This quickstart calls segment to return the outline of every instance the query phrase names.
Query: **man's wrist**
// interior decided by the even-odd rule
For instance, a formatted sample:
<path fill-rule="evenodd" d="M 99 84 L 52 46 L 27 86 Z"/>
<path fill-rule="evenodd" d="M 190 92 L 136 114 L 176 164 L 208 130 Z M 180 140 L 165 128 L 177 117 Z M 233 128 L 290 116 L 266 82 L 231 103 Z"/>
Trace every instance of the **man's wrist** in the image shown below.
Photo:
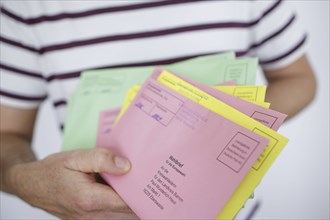
<path fill-rule="evenodd" d="M 17 195 L 18 197 L 18 188 L 19 190 L 18 182 L 20 174 L 19 175 L 20 170 L 19 166 L 21 165 L 19 164 L 15 164 L 8 168 L 7 167 L 7 171 L 5 173 L 4 177 L 4 181 L 5 191 L 11 194 Z"/>
<path fill-rule="evenodd" d="M 29 196 L 29 192 L 27 192 L 31 190 L 31 184 L 27 184 L 30 178 L 31 180 L 35 175 L 31 174 L 31 169 L 30 169 L 33 162 L 29 162 L 25 163 L 15 164 L 10 167 L 7 172 L 7 175 L 5 175 L 5 179 L 6 191 L 11 194 L 15 195 L 20 198 L 30 203 L 31 203 Z"/>

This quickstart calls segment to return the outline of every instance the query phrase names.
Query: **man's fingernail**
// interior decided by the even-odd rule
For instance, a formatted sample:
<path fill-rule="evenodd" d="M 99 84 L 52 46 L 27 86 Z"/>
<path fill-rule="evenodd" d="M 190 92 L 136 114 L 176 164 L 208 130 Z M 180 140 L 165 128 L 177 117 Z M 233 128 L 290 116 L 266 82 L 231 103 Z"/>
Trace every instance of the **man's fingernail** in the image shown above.
<path fill-rule="evenodd" d="M 130 165 L 129 161 L 121 157 L 116 156 L 114 160 L 116 167 L 122 170 L 125 170 L 126 171 L 130 169 Z"/>

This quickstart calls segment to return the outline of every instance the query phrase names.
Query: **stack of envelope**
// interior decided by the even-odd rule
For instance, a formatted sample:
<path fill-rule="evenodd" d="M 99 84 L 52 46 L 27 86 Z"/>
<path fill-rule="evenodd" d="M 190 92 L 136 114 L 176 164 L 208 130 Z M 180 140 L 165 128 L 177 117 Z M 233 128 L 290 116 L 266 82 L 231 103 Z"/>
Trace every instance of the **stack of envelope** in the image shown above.
<path fill-rule="evenodd" d="M 145 66 L 143 67 L 135 67 L 108 69 L 94 70 L 83 72 L 81 76 L 80 82 L 74 94 L 70 96 L 68 103 L 68 107 L 64 129 L 64 140 L 62 150 L 68 150 L 82 148 L 90 148 L 95 146 L 96 140 L 97 123 L 100 111 L 109 109 L 113 109 L 114 114 L 118 113 L 118 109 L 120 109 L 124 101 L 128 89 L 137 84 L 142 84 L 154 71 L 155 66 Z M 168 70 L 179 73 L 183 76 L 209 86 L 227 82 L 230 84 L 234 81 L 236 85 L 255 85 L 257 66 L 258 62 L 256 58 L 246 58 L 236 59 L 233 52 L 224 53 L 199 57 L 176 63 L 162 66 Z"/>
<path fill-rule="evenodd" d="M 269 109 L 269 103 L 265 102 L 266 86 L 255 86 L 257 62 L 255 58 L 236 59 L 232 52 L 201 57 L 161 67 L 139 67 L 89 71 L 83 74 L 76 92 L 70 97 L 68 115 L 65 126 L 63 150 L 67 150 L 88 147 L 107 147 L 130 160 L 133 167 L 128 174 L 120 176 L 101 175 L 107 181 L 141 219 L 233 219 L 260 182 L 267 171 L 288 141 L 285 137 L 276 132 L 285 119 L 286 115 Z"/>

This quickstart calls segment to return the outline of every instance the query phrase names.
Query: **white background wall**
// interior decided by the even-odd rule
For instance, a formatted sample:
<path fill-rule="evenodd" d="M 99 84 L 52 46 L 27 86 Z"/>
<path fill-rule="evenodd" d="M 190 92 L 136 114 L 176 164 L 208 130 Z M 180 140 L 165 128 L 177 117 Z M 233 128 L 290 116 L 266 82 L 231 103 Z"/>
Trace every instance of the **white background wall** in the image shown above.
<path fill-rule="evenodd" d="M 330 219 L 329 212 L 329 109 L 329 52 L 330 48 L 329 23 L 329 11 L 330 5 L 329 0 L 307 1 L 290 1 L 291 5 L 297 9 L 298 15 L 309 32 L 309 57 L 318 79 L 318 94 L 313 104 L 295 118 L 288 122 L 279 131 L 290 139 L 289 143 L 261 183 L 256 191 L 256 198 L 248 202 L 245 209 L 239 214 L 238 218 L 245 218 L 256 203 L 261 203 L 253 218 L 258 219 Z M 40 158 L 60 150 L 61 139 L 50 103 L 46 102 L 42 108 L 36 130 L 38 134 L 33 141 L 37 153 Z M 33 208 L 16 198 L 1 192 L 0 197 L 1 219 L 54 219 L 54 217 L 40 210 Z M 264 80 L 260 76 L 259 81 Z"/>

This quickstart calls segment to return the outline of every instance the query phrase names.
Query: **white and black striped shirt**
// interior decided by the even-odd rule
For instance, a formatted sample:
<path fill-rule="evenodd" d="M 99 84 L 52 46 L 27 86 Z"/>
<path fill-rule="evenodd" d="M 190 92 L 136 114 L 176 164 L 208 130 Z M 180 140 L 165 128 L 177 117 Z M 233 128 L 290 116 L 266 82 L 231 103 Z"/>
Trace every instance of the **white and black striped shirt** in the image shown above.
<path fill-rule="evenodd" d="M 259 1 L 218 1 L 184 0 L 150 0 L 112 1 L 5 1 L 1 3 L 1 85 L 0 90 L 1 104 L 24 108 L 33 108 L 40 104 L 46 97 L 50 98 L 57 111 L 60 124 L 64 123 L 67 98 L 74 90 L 78 82 L 80 73 L 85 70 L 109 67 L 135 66 L 170 63 L 201 55 L 229 51 L 235 51 L 238 56 L 257 56 L 263 69 L 272 69 L 284 67 L 298 58 L 305 52 L 306 35 L 298 23 L 294 12 L 288 8 L 285 2 L 279 0 Z"/>

